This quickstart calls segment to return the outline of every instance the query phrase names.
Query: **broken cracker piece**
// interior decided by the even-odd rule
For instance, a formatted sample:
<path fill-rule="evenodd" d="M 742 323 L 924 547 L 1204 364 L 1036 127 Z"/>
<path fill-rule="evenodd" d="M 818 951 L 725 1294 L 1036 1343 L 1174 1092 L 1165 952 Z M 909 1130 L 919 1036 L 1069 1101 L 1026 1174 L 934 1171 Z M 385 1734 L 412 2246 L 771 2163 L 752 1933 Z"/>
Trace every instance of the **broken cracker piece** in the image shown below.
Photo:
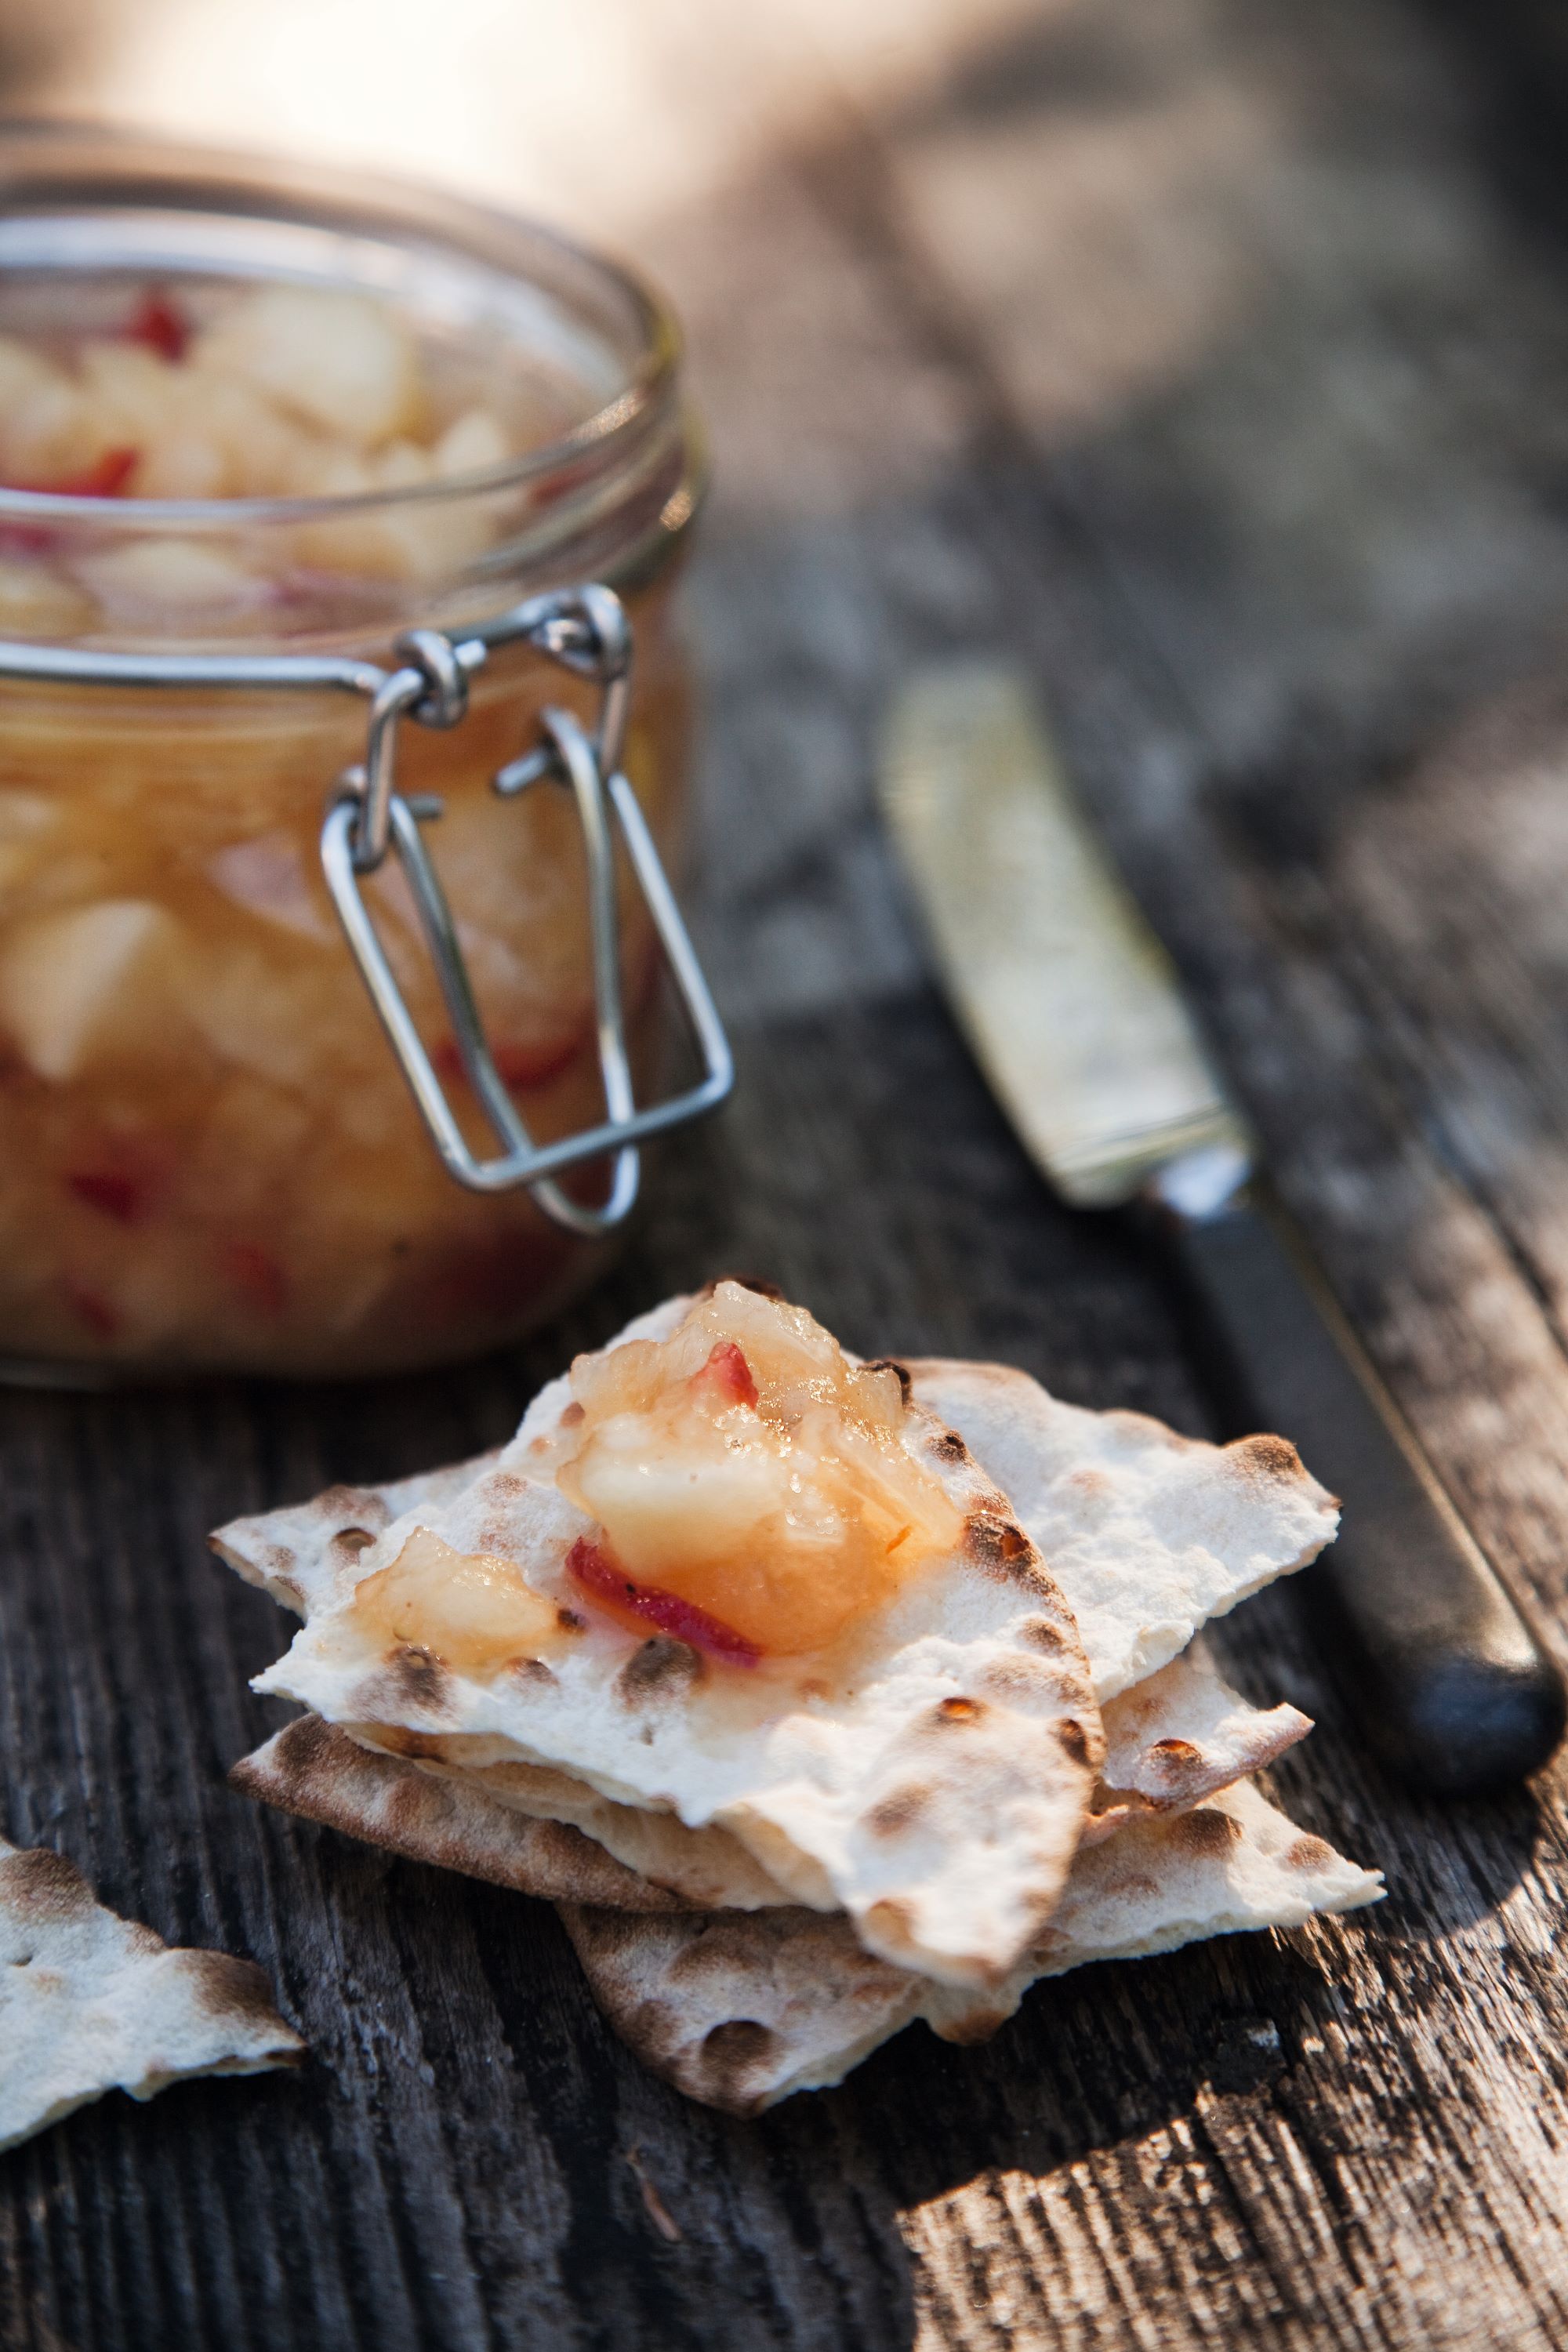
<path fill-rule="evenodd" d="M 1001 1489 L 1069 1598 L 1102 1704 L 1177 1656 L 1199 1628 L 1273 1580 L 1309 1563 L 1337 1533 L 1338 1504 L 1304 1468 L 1293 1445 L 1280 1436 L 1250 1436 L 1223 1446 L 1184 1437 L 1151 1417 L 1126 1412 L 1095 1412 L 1064 1403 L 1023 1371 L 997 1365 L 925 1358 L 908 1361 L 915 1398 L 954 1429 Z"/>
<path fill-rule="evenodd" d="M 642 1916 L 563 1905 L 561 1914 L 602 2012 L 645 2063 L 690 2097 L 743 2116 L 757 2114 L 800 2089 L 830 2086 L 917 2016 L 946 2040 L 967 2043 L 987 2039 L 1015 2011 L 1030 1983 L 1092 1961 L 1144 1957 L 1237 1930 L 1297 1927 L 1319 1911 L 1348 1911 L 1381 1898 L 1383 1882 L 1293 1824 L 1247 1783 L 1187 1813 L 1135 1819 L 1080 1853 L 1042 1944 L 995 1997 L 965 1997 L 868 1959 L 847 1921 L 795 1912 Z"/>
<path fill-rule="evenodd" d="M 256 1964 L 216 1952 L 168 1947 L 149 1928 L 123 1919 L 98 1903 L 88 1882 L 67 1858 L 47 1848 L 20 1851 L 0 1841 L 0 2148 L 12 2147 L 116 2086 L 144 2101 L 181 2078 L 205 2074 L 247 2074 L 300 2063 L 307 2045 L 275 2011 L 265 1975 Z"/>

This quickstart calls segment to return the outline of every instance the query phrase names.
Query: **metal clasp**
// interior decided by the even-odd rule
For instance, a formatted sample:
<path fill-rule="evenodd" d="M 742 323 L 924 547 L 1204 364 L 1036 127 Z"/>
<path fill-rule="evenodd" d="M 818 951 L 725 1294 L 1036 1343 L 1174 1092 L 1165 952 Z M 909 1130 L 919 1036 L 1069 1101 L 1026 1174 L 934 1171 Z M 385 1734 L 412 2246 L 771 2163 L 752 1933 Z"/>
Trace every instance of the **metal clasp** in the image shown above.
<path fill-rule="evenodd" d="M 321 866 L 344 933 L 417 1108 L 448 1171 L 466 1187 L 487 1193 L 528 1187 L 550 1217 L 579 1234 L 599 1235 L 623 1221 L 638 1193 L 640 1142 L 717 1107 L 731 1089 L 734 1070 L 727 1039 L 641 809 L 620 765 L 630 684 L 632 630 L 618 596 L 594 584 L 536 597 L 456 637 L 433 630 L 412 631 L 395 641 L 400 667 L 380 677 L 373 691 L 363 763 L 345 772 L 323 823 Z M 534 1144 L 491 1055 L 445 894 L 422 837 L 421 825 L 440 817 L 439 799 L 400 794 L 395 778 L 399 727 L 405 719 L 438 729 L 458 726 L 467 711 L 469 680 L 496 648 L 524 640 L 601 688 L 596 723 L 591 733 L 570 710 L 545 708 L 538 744 L 498 771 L 491 788 L 508 798 L 552 779 L 574 793 L 586 854 L 597 1049 L 606 1114 L 603 1123 L 545 1145 Z M 703 1076 L 690 1089 L 639 1110 L 635 1100 L 625 1026 L 616 880 L 616 833 L 652 920 L 702 1063 Z M 481 1160 L 469 1149 L 411 1015 L 374 924 L 361 885 L 393 853 L 405 874 L 471 1091 L 502 1151 Z M 614 1154 L 609 1198 L 598 1208 L 581 1207 L 553 1180 L 563 1169 L 603 1154 Z"/>

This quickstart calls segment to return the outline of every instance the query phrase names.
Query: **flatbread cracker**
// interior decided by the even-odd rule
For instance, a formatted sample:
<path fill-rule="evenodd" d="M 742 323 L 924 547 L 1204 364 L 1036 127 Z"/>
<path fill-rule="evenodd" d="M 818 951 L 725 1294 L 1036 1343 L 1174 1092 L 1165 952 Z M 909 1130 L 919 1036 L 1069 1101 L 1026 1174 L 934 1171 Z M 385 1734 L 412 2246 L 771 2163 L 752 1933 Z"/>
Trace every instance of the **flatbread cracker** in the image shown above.
<path fill-rule="evenodd" d="M 689 1829 L 676 1815 L 616 1804 L 569 1775 L 509 1763 L 471 1769 L 418 1757 L 422 1770 L 476 1789 L 503 1805 L 540 1819 L 570 1823 L 612 1855 L 628 1873 L 658 1887 L 689 1907 L 761 1909 L 796 1899 L 731 1833 L 715 1825 Z M 837 1908 L 824 1877 L 818 1908 Z"/>
<path fill-rule="evenodd" d="M 1107 1538 L 1157 1583 L 1178 1629 L 1235 1601 L 1241 1581 L 1207 1543 L 1189 1540 L 1194 1498 L 1205 1535 L 1227 1528 L 1255 1582 L 1258 1530 L 1271 1538 L 1286 1516 L 1296 1565 L 1332 1525 L 1331 1509 L 1286 1446 L 1281 1475 L 1258 1471 L 1259 1446 L 1223 1449 L 1189 1443 L 1135 1415 L 1096 1415 L 1060 1404 L 1022 1374 L 931 1359 L 914 1369 L 967 1420 L 971 1449 L 1009 1455 L 1023 1441 L 1039 1456 L 1021 1475 L 1029 1489 L 1047 1488 L 1050 1538 L 1068 1609 L 1089 1628 L 1089 1664 L 1103 1687 L 1125 1671 L 1131 1634 L 1151 1647 L 1126 1573 L 1106 1564 Z M 416 1725 L 395 1701 L 392 1722 L 347 1717 L 356 1738 L 394 1753 L 415 1752 L 428 1770 L 469 1772 L 523 1811 L 574 1823 L 631 1869 L 706 1907 L 764 1907 L 784 1898 L 831 1911 L 841 1900 L 831 1874 L 758 1822 L 747 1845 L 714 1822 L 691 1832 L 674 1813 L 584 1785 L 570 1769 L 529 1760 L 511 1738 Z M 391 1548 L 365 1538 L 437 1519 L 449 1540 L 507 1549 L 484 1499 L 547 1449 L 573 1391 L 563 1376 L 534 1399 L 514 1440 L 500 1455 L 381 1489 L 332 1488 L 313 1504 L 232 1524 L 213 1538 L 222 1557 L 291 1606 L 328 1612 Z M 1100 1836 L 1131 1806 L 1191 1804 L 1268 1761 L 1308 1727 L 1293 1709 L 1261 1715 L 1226 1692 L 1220 1708 L 1197 1706 L 1190 1677 L 1151 1690 L 1175 1711 L 1139 1710 L 1147 1724 L 1142 1753 L 1119 1738 L 1087 1831 Z M 617 1338 L 662 1338 L 679 1325 L 690 1301 L 672 1298 Z M 1169 1501 L 1173 1464 L 1186 1540 L 1173 1546 L 1151 1521 Z M 315 1684 L 292 1694 L 335 1715 L 342 1704 Z M 581 1522 L 557 1496 L 564 1543 Z M 1266 1572 L 1283 1572 L 1285 1553 L 1275 1540 Z"/>
<path fill-rule="evenodd" d="M 0 2149 L 14 2146 L 117 2086 L 145 2101 L 178 2079 L 203 2074 L 247 2074 L 300 2063 L 307 2045 L 275 2011 L 265 1975 L 256 1964 L 216 1952 L 167 1947 L 150 1928 L 122 1919 L 98 1903 L 88 1882 L 68 1860 L 47 1848 L 19 1851 L 0 1840 Z"/>
<path fill-rule="evenodd" d="M 1268 1766 L 1311 1730 L 1311 1719 L 1289 1704 L 1260 1711 L 1226 1684 L 1200 1642 L 1158 1673 L 1109 1703 L 1102 1715 L 1107 1753 L 1083 1835 L 1100 1838 L 1131 1812 L 1184 1811 Z M 428 1772 L 461 1780 L 527 1814 L 571 1824 L 595 1841 L 632 1872 L 698 1909 L 761 1909 L 796 1899 L 721 1827 L 689 1830 L 674 1816 L 611 1803 L 583 1783 L 557 1771 L 510 1763 L 474 1766 L 414 1755 Z M 374 1748 L 386 1744 L 361 1726 L 354 1735 Z M 817 1909 L 838 1908 L 826 1885 Z"/>
<path fill-rule="evenodd" d="M 509 1763 L 477 1769 L 401 1754 L 307 1715 L 235 1767 L 228 1777 L 243 1792 L 388 1848 L 542 1896 L 635 1911 L 757 1909 L 787 1906 L 792 1898 L 722 1830 L 689 1831 L 675 1818 L 613 1805 L 568 1776 Z M 1271 1762 L 1310 1728 L 1310 1719 L 1292 1707 L 1254 1709 L 1230 1688 L 1198 1645 L 1150 1680 L 1111 1702 L 1104 1716 L 1108 1758 L 1085 1837 L 1102 1838 L 1131 1813 L 1187 1809 Z M 595 1892 L 579 1883 L 599 1863 Z M 419 1784 L 432 1776 L 445 1785 L 436 1793 Z M 501 1811 L 520 1817 L 514 1829 L 497 1819 Z"/>
<path fill-rule="evenodd" d="M 1108 1750 L 1085 1837 L 1100 1837 L 1131 1812 L 1185 1811 L 1271 1764 L 1312 1728 L 1311 1718 L 1288 1703 L 1265 1711 L 1253 1706 L 1226 1683 L 1200 1639 L 1163 1668 L 1110 1700 L 1101 1713 Z"/>
<path fill-rule="evenodd" d="M 929 1359 L 907 1360 L 916 1398 L 957 1432 L 1000 1487 L 1069 1598 L 1102 1704 L 1180 1654 L 1202 1624 L 1223 1614 L 1277 1578 L 1306 1565 L 1335 1536 L 1339 1508 L 1283 1437 L 1252 1436 L 1222 1447 L 1184 1437 L 1151 1417 L 1125 1412 L 1093 1412 L 1061 1402 L 1024 1372 L 1002 1366 Z"/>
<path fill-rule="evenodd" d="M 1345 1911 L 1379 1899 L 1382 1881 L 1299 1829 L 1245 1782 L 1188 1814 L 1123 1819 L 1102 1844 L 1080 1849 L 1057 1911 L 1026 1962 L 999 1993 L 977 2000 L 868 1955 L 845 1917 L 785 1906 L 751 1913 L 695 1911 L 629 1874 L 611 1882 L 610 1902 L 573 1899 L 563 1882 L 569 1875 L 585 1895 L 594 1864 L 589 1840 L 560 1848 L 470 1783 L 440 1787 L 409 1762 L 371 1755 L 339 1731 L 302 1717 L 230 1775 L 247 1791 L 408 1856 L 558 1901 L 601 2008 L 639 2057 L 690 2096 L 752 2114 L 798 2090 L 828 2085 L 917 2016 L 950 2041 L 984 2040 L 1016 2009 L 1031 1982 L 1096 1959 L 1143 1956 L 1224 1932 L 1297 1925 L 1318 1910 Z"/>
<path fill-rule="evenodd" d="M 521 1437 L 440 1508 L 421 1505 L 336 1566 L 325 1592 L 273 1566 L 304 1597 L 308 1620 L 287 1656 L 254 1684 L 393 1748 L 410 1733 L 421 1757 L 472 1768 L 509 1762 L 562 1769 L 618 1804 L 676 1814 L 688 1828 L 725 1830 L 797 1901 L 847 1909 L 868 1949 L 957 1985 L 999 1983 L 1055 1904 L 1080 1833 L 1100 1760 L 1100 1729 L 1081 1646 L 1064 1598 L 993 1484 L 937 1420 L 911 1405 L 900 1423 L 900 1440 L 957 1507 L 960 1542 L 902 1585 L 835 1664 L 819 1656 L 767 1658 L 751 1671 L 715 1664 L 668 1636 L 646 1641 L 583 1601 L 564 1565 L 573 1544 L 595 1528 L 558 1487 L 518 1467 L 534 1441 Z M 419 1527 L 461 1553 L 514 1561 L 572 1631 L 519 1673 L 465 1674 L 425 1651 L 377 1646 L 353 1602 L 359 1583 L 394 1562 Z"/>
<path fill-rule="evenodd" d="M 557 1819 L 534 1817 L 500 1803 L 466 1775 L 439 1779 L 408 1762 L 365 1748 L 341 1728 L 308 1714 L 293 1721 L 229 1770 L 229 1783 L 239 1792 L 399 1854 L 536 1896 L 647 1912 L 682 1907 L 681 1899 L 627 1869 L 580 1830 Z"/>
<path fill-rule="evenodd" d="M 292 1613 L 302 1616 L 314 1608 L 329 1606 L 344 1580 L 352 1585 L 354 1565 L 368 1544 L 405 1514 L 438 1511 L 500 1460 L 500 1452 L 493 1451 L 465 1462 L 373 1487 L 333 1485 L 308 1502 L 233 1520 L 207 1538 L 216 1554 L 246 1580 L 260 1588 Z"/>
<path fill-rule="evenodd" d="M 338 1727 L 306 1714 L 230 1769 L 229 1782 L 240 1792 L 419 1862 L 450 1869 L 547 1900 L 570 1900 L 638 1913 L 727 1907 L 712 1896 L 701 1901 L 624 1865 L 583 1829 L 555 1817 L 540 1817 L 496 1797 L 490 1778 L 370 1748 Z M 756 1892 L 746 1874 L 756 1870 L 744 1850 L 731 1842 L 730 1874 L 747 1894 Z M 670 1840 L 682 1840 L 700 1851 L 704 1839 L 722 1840 L 722 1832 L 692 1832 L 668 1816 Z M 763 1880 L 771 1907 L 787 1906 L 788 1897 L 774 1883 Z M 688 1868 L 676 1874 L 704 1884 L 703 1873 Z"/>
<path fill-rule="evenodd" d="M 428 1772 L 460 1774 L 521 1811 L 570 1823 L 595 1839 L 628 1869 L 700 1908 L 759 1908 L 795 1900 L 829 1912 L 839 1906 L 826 1874 L 812 1881 L 797 1859 L 787 1885 L 721 1826 L 691 1831 L 674 1814 L 616 1802 L 567 1772 L 518 1761 L 504 1743 L 355 1720 L 350 1727 L 360 1741 L 391 1754 L 413 1755 Z M 1084 1834 L 1101 1836 L 1129 1811 L 1190 1805 L 1267 1765 L 1310 1728 L 1309 1719 L 1292 1707 L 1256 1710 L 1227 1687 L 1195 1647 L 1110 1702 L 1103 1717 L 1108 1753 Z M 464 1493 L 480 1473 L 526 1457 L 533 1440 L 548 1438 L 571 1394 L 563 1379 L 541 1392 L 505 1455 L 379 1488 L 331 1488 L 311 1504 L 232 1523 L 213 1538 L 223 1558 L 290 1607 L 329 1606 L 353 1590 L 368 1528 L 382 1533 L 397 1518 L 434 1512 Z M 1054 1508 L 1062 1591 L 1075 1617 L 1081 1607 L 1098 1640 L 1088 1649 L 1090 1669 L 1102 1675 L 1123 1654 L 1121 1612 L 1093 1606 L 1103 1577 L 1095 1545 L 1102 1519 L 1092 1427 L 1101 1417 L 1058 1405 L 1031 1381 L 1028 1412 L 1045 1411 L 1064 1443 L 1086 1446 L 1087 1483 L 1064 1471 L 1055 1479 Z M 1200 1553 L 1195 1564 L 1164 1554 L 1167 1583 L 1191 1570 L 1184 1598 L 1195 1606 L 1200 1588 L 1213 1589 L 1209 1556 Z M 631 1328 L 637 1336 L 661 1336 L 688 1303 L 678 1298 Z M 965 1398 L 981 1442 L 989 1433 L 988 1403 Z M 1142 1526 L 1132 1539 L 1143 1552 L 1159 1540 Z M 994 1368 L 942 1365 L 938 1370 L 990 1373 Z"/>
<path fill-rule="evenodd" d="M 874 2049 L 919 2016 L 949 2041 L 983 2041 L 1012 2014 L 1031 1982 L 1092 1961 L 1147 1956 L 1230 1931 L 1300 1926 L 1317 1911 L 1348 1911 L 1381 1898 L 1382 1881 L 1299 1829 L 1245 1782 L 1185 1814 L 1132 1820 L 1079 1856 L 1060 1904 L 1038 1947 L 996 1999 L 969 2000 L 868 1958 L 847 1923 L 802 1911 L 632 1917 L 624 1913 L 563 1905 L 561 1914 L 602 2012 L 646 2064 L 690 2097 L 743 2116 L 757 2114 L 796 2091 L 835 2084 Z"/>

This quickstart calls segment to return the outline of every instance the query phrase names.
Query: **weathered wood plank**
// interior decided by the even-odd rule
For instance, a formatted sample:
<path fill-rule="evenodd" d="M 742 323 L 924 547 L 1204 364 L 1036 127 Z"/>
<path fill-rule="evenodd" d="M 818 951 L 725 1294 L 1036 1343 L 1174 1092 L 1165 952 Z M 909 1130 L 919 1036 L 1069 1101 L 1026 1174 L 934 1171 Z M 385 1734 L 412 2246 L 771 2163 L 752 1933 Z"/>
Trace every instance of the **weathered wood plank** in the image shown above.
<path fill-rule="evenodd" d="M 1309 1705 L 1321 1728 L 1279 1776 L 1299 1817 L 1391 1871 L 1384 1912 L 1283 1942 L 1258 1938 L 1044 1987 L 988 2051 L 953 2053 L 917 2029 L 836 2092 L 743 2127 L 683 2105 L 604 2034 L 550 1915 L 258 1813 L 226 1791 L 221 1771 L 271 1719 L 243 1686 L 283 1636 L 277 1611 L 210 1565 L 202 1532 L 231 1512 L 493 1443 L 537 1379 L 659 1292 L 731 1264 L 773 1272 L 858 1343 L 1010 1357 L 1076 1396 L 1205 1425 L 1179 1324 L 1127 1238 L 1056 1212 L 1012 1144 L 920 976 L 919 948 L 870 820 L 878 709 L 902 667 L 928 653 L 994 641 L 1031 658 L 1103 820 L 1187 971 L 1304 1218 L 1440 1465 L 1503 1560 L 1555 1603 L 1568 1551 L 1558 771 L 1568 727 L 1552 690 L 1509 685 L 1551 645 L 1568 591 L 1562 464 L 1568 329 L 1554 265 L 1495 190 L 1482 125 L 1445 41 L 1397 5 L 1108 0 L 1057 9 L 932 101 L 759 170 L 727 208 L 660 237 L 737 487 L 716 503 L 695 611 L 715 690 L 703 848 L 703 942 L 737 1022 L 743 1091 L 727 1120 L 673 1147 L 650 1218 L 612 1281 L 563 1327 L 509 1361 L 377 1390 L 3 1401 L 0 1722 L 9 1832 L 56 1842 L 159 1932 L 255 1953 L 314 2042 L 298 2081 L 185 2086 L 142 2113 L 114 2100 L 0 2162 L 0 2347 L 120 2347 L 828 2346 L 1552 2346 L 1568 2336 L 1568 1984 L 1555 1946 L 1568 1860 L 1560 1774 L 1533 1799 L 1439 1815 L 1397 1795 L 1365 1761 L 1283 1596 L 1248 1606 L 1225 1644 L 1247 1687 Z"/>

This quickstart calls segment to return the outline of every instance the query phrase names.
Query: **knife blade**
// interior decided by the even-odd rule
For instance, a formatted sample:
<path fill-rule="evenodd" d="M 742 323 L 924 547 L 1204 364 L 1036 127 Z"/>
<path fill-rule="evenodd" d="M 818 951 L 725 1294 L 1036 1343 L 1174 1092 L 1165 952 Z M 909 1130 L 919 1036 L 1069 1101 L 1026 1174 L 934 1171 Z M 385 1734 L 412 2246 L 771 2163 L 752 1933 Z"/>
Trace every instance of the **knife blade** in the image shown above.
<path fill-rule="evenodd" d="M 918 672 L 897 696 L 885 735 L 879 785 L 884 814 L 918 899 L 957 1022 L 1027 1150 L 1063 1200 L 1077 1208 L 1132 1213 L 1164 1251 L 1218 1409 L 1235 1429 L 1277 1429 L 1294 1441 L 1313 1473 L 1342 1499 L 1344 1533 L 1302 1580 L 1326 1655 L 1368 1739 L 1408 1783 L 1433 1796 L 1468 1797 L 1512 1784 L 1547 1761 L 1564 1728 L 1563 1680 L 1440 1483 L 1258 1166 L 1256 1140 L 1228 1095 L 1185 1004 L 1174 968 L 1089 828 L 1020 677 L 1005 666 L 953 663 Z"/>

